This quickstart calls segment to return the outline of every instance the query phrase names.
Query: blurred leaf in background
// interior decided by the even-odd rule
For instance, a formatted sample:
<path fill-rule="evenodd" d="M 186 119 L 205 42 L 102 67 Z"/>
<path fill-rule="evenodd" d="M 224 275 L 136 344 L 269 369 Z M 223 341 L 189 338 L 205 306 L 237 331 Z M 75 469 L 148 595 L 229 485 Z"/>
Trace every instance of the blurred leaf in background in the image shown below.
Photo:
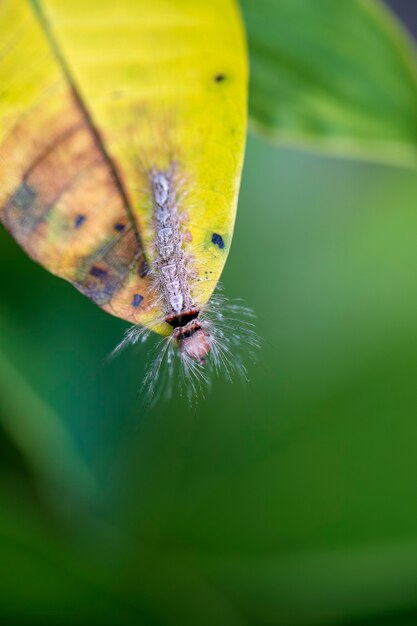
<path fill-rule="evenodd" d="M 243 297 L 259 314 L 258 329 L 265 342 L 257 365 L 249 365 L 250 382 L 246 387 L 217 380 L 209 397 L 194 411 L 181 400 L 144 411 L 137 392 L 146 364 L 146 350 L 137 350 L 104 367 L 103 361 L 124 331 L 125 323 L 104 314 L 71 288 L 32 263 L 4 231 L 0 231 L 1 336 L 0 383 L 1 455 L 0 468 L 0 621 L 12 625 L 132 624 L 143 626 L 295 626 L 411 626 L 417 623 L 417 453 L 417 280 L 417 179 L 413 170 L 333 159 L 281 148 L 253 136 L 249 140 L 235 244 L 223 277 L 227 295 Z M 275 25 L 278 43 L 293 33 L 295 57 L 281 55 L 280 66 L 288 77 L 288 65 L 307 85 L 293 94 L 301 99 L 313 84 L 297 45 L 308 40 L 311 62 L 317 69 L 317 56 L 327 62 L 325 97 L 333 103 L 328 117 L 323 106 L 312 120 L 311 100 L 300 108 L 285 100 L 277 119 L 307 120 L 313 148 L 318 127 L 345 140 L 347 129 L 367 129 L 365 103 L 352 112 L 352 100 L 340 86 L 344 75 L 357 82 L 357 99 L 372 104 L 381 137 L 381 159 L 411 163 L 398 144 L 415 136 L 411 133 L 413 81 L 404 68 L 415 63 L 412 49 L 400 70 L 406 37 L 385 15 L 378 32 L 379 8 L 373 2 L 348 20 L 349 5 L 359 12 L 365 3 L 333 2 L 346 15 L 346 35 L 333 36 L 338 20 L 333 11 L 332 27 L 323 31 L 319 17 L 328 0 L 243 3 L 249 38 L 258 21 L 256 7 L 288 8 Z M 375 96 L 369 94 L 363 72 L 378 61 L 384 106 L 378 114 Z M 391 110 L 408 112 L 405 118 L 389 113 L 386 67 L 395 67 L 387 82 L 402 83 Z M 365 143 L 375 150 L 379 135 L 372 124 Z M 258 74 L 253 58 L 252 115 Z M 352 134 L 348 155 L 356 154 L 357 134 Z M 272 16 L 265 31 L 266 43 L 274 27 Z M 393 147 L 393 157 L 382 149 L 387 140 Z M 359 40 L 370 40 L 358 56 Z M 303 9 L 311 20 L 299 20 Z"/>
<path fill-rule="evenodd" d="M 414 44 L 384 5 L 376 0 L 274 0 L 241 0 L 249 41 L 251 73 L 250 111 L 254 126 L 283 143 L 324 150 L 343 155 L 415 166 L 417 159 L 417 122 L 415 113 L 417 105 L 417 57 Z"/>

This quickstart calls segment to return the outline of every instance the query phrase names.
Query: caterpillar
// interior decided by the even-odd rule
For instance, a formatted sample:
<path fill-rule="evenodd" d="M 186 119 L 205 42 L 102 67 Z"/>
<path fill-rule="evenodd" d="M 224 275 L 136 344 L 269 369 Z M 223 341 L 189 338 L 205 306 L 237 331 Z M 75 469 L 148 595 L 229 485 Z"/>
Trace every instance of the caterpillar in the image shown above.
<path fill-rule="evenodd" d="M 195 269 L 193 250 L 187 228 L 188 215 L 181 212 L 180 204 L 181 194 L 178 189 L 177 164 L 173 164 L 168 170 L 161 171 L 153 168 L 148 172 L 149 192 L 152 199 L 153 264 L 148 270 L 153 282 L 154 299 L 159 302 L 164 314 L 152 321 L 149 328 L 134 326 L 127 331 L 124 338 L 114 351 L 112 357 L 129 345 L 145 341 L 149 336 L 153 327 L 157 327 L 164 323 L 171 327 L 171 332 L 159 342 L 143 385 L 150 398 L 154 397 L 161 373 L 165 382 L 161 387 L 170 396 L 175 385 L 192 400 L 210 384 L 212 372 L 224 373 L 231 382 L 234 373 L 247 380 L 247 371 L 244 363 L 248 356 L 253 357 L 260 344 L 254 323 L 255 313 L 241 302 L 229 302 L 220 292 L 221 286 L 206 304 L 201 304 L 193 294 L 198 291 L 199 276 Z M 223 246 L 221 235 L 213 234 L 214 245 Z M 175 364 L 179 364 L 179 375 L 176 382 Z M 161 371 L 166 366 L 166 372 Z"/>

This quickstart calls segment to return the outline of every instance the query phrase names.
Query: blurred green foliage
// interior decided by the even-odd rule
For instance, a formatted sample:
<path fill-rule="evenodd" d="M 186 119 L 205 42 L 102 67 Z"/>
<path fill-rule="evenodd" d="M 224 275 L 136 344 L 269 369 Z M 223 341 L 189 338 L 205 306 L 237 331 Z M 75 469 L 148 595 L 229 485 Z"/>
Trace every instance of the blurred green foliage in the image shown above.
<path fill-rule="evenodd" d="M 417 266 L 417 180 L 414 171 L 315 156 L 276 147 L 252 136 L 249 142 L 234 244 L 223 279 L 228 297 L 241 297 L 256 310 L 263 344 L 257 363 L 249 364 L 250 384 L 243 386 L 216 379 L 211 394 L 193 409 L 180 399 L 147 410 L 138 393 L 147 361 L 145 349 L 132 350 L 108 365 L 105 360 L 127 325 L 103 313 L 68 285 L 32 263 L 4 230 L 0 231 L 0 578 L 0 622 L 11 626 L 20 624 L 66 626 L 84 625 L 198 626 L 334 625 L 401 626 L 417 624 L 417 500 L 414 493 L 417 473 L 417 290 L 414 271 Z M 295 0 L 280 7 L 302 6 Z"/>
<path fill-rule="evenodd" d="M 417 57 L 414 45 L 386 7 L 378 0 L 248 0 L 240 0 L 248 33 L 251 68 L 250 110 L 254 126 L 281 142 L 390 163 L 416 164 L 417 125 L 415 112 L 417 105 Z"/>
<path fill-rule="evenodd" d="M 264 340 L 258 363 L 250 367 L 251 382 L 246 387 L 217 380 L 210 396 L 194 411 L 180 400 L 145 412 L 137 395 L 146 361 L 145 351 L 127 354 L 107 366 L 102 362 L 124 330 L 126 324 L 102 313 L 70 287 L 33 264 L 3 230 L 1 234 L 2 359 L 11 369 L 0 395 L 4 443 L 10 461 L 1 466 L 0 563 L 0 612 L 9 623 L 96 624 L 345 624 L 360 617 L 395 613 L 390 624 L 410 623 L 408 613 L 417 603 L 417 501 L 415 496 L 417 421 L 417 291 L 414 278 L 417 256 L 415 243 L 417 184 L 414 174 L 395 169 L 320 158 L 277 149 L 253 139 L 249 143 L 235 245 L 224 278 L 226 293 L 243 297 L 259 313 L 258 329 Z"/>

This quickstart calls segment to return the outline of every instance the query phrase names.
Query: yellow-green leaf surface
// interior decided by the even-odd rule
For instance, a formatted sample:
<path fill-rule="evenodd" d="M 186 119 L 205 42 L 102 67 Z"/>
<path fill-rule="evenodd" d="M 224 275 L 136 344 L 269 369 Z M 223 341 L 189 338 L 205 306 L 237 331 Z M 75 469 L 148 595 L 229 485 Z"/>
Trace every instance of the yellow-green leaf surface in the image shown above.
<path fill-rule="evenodd" d="M 2 221 L 26 251 L 46 268 L 69 281 L 105 310 L 124 319 L 145 325 L 161 314 L 146 268 L 153 259 L 152 205 L 149 172 L 174 167 L 178 174 L 180 207 L 187 229 L 185 246 L 192 257 L 196 275 L 193 296 L 202 305 L 208 300 L 220 276 L 231 244 L 243 157 L 246 127 L 247 72 L 245 44 L 240 18 L 234 1 L 155 0 L 89 1 L 43 0 L 38 2 L 3 0 L 0 4 L 1 47 L 0 52 L 0 201 Z"/>

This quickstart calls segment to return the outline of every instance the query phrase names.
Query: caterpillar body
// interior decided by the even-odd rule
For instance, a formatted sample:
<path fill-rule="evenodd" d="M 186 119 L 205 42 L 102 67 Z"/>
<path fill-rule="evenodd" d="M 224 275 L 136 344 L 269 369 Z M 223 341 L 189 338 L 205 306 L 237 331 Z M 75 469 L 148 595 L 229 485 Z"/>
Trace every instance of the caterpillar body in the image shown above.
<path fill-rule="evenodd" d="M 144 341 L 150 336 L 152 329 L 167 324 L 171 330 L 158 342 L 143 384 L 149 398 L 159 397 L 163 390 L 170 396 L 175 388 L 192 400 L 210 384 L 212 373 L 225 373 L 227 379 L 232 380 L 234 373 L 247 380 L 247 372 L 244 362 L 248 357 L 254 357 L 259 341 L 254 324 L 254 312 L 241 302 L 229 302 L 220 292 L 220 285 L 207 303 L 203 304 L 198 301 L 198 286 L 202 280 L 195 266 L 195 254 L 187 226 L 188 214 L 181 210 L 181 177 L 177 174 L 178 162 L 166 169 L 150 168 L 146 173 L 152 209 L 150 223 L 151 236 L 153 244 L 153 259 L 148 270 L 152 281 L 152 292 L 155 305 L 163 311 L 163 316 L 156 316 L 148 322 L 148 327 L 134 326 L 127 330 L 124 338 L 114 351 L 112 357 L 129 345 Z M 218 246 L 221 236 L 217 234 L 213 236 Z"/>
<path fill-rule="evenodd" d="M 190 271 L 186 264 L 179 221 L 176 195 L 173 186 L 173 172 L 161 172 L 153 171 L 151 175 L 154 205 L 155 245 L 157 256 L 155 265 L 158 271 L 159 282 L 168 313 L 165 320 L 173 329 L 173 336 L 178 343 L 181 353 L 200 364 L 204 364 L 211 347 L 211 339 L 209 334 L 198 320 L 199 311 L 191 295 L 190 278 Z"/>

